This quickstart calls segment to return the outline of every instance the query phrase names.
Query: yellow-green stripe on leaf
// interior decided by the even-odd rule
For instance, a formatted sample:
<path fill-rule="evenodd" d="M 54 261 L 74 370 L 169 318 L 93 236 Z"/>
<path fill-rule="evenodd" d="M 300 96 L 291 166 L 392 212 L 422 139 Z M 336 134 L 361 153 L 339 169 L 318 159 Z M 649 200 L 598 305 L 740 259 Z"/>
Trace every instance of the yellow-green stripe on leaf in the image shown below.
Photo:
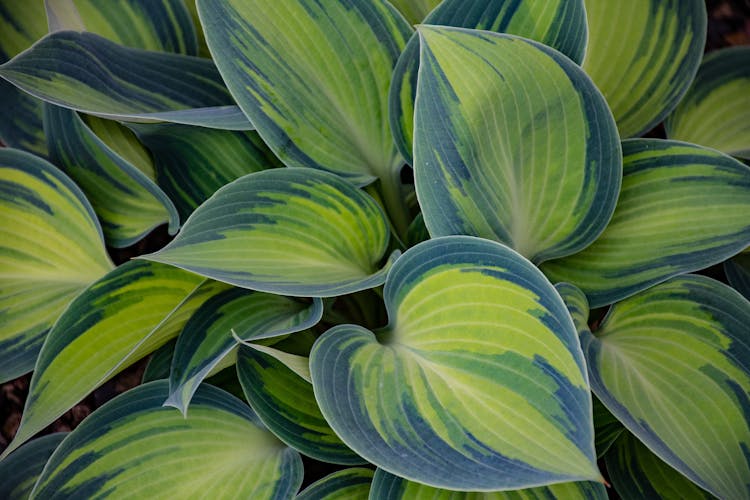
<path fill-rule="evenodd" d="M 590 395 L 584 363 L 574 325 L 559 295 L 534 265 L 504 245 L 469 236 L 450 236 L 427 241 L 408 250 L 392 267 L 383 292 L 391 323 L 377 335 L 357 325 L 338 325 L 316 340 L 309 359 L 314 390 L 323 415 L 342 440 L 365 459 L 394 474 L 432 486 L 465 491 L 508 490 L 576 480 L 600 480 L 595 457 Z"/>
<path fill-rule="evenodd" d="M 226 285 L 226 289 L 208 299 L 189 319 L 178 338 L 171 366 L 170 381 L 170 396 L 166 403 L 186 413 L 191 397 L 199 385 L 238 345 L 234 336 L 246 341 L 272 338 L 300 331 L 313 326 L 321 319 L 323 306 L 319 299 L 305 301 L 233 287 Z"/>
<path fill-rule="evenodd" d="M 299 493 L 294 500 L 368 500 L 370 490 L 370 486 L 373 478 L 374 470 L 363 468 L 348 468 L 328 475 L 312 484 Z"/>
<path fill-rule="evenodd" d="M 195 211 L 176 238 L 163 249 L 144 258 L 174 265 L 202 275 L 238 286 L 266 292 L 305 297 L 335 296 L 374 287 L 383 283 L 387 269 L 377 269 L 388 246 L 389 230 L 380 206 L 368 195 L 341 178 L 327 172 L 303 168 L 281 168 L 262 171 L 244 176 L 223 187 Z"/>
<path fill-rule="evenodd" d="M 570 282 L 584 291 L 593 308 L 615 302 L 675 275 L 697 270 L 719 263 L 750 245 L 750 168 L 720 152 L 685 143 L 652 139 L 637 139 L 623 141 L 624 169 L 622 188 L 612 220 L 599 238 L 583 251 L 563 259 L 546 262 L 540 267 L 553 282 Z"/>
<path fill-rule="evenodd" d="M 122 154 L 122 143 L 115 144 L 120 151 L 115 150 L 97 135 L 74 111 L 45 103 L 44 123 L 48 141 L 50 158 L 64 170 L 85 192 L 101 222 L 106 240 L 112 247 L 127 247 L 141 239 L 157 226 L 169 222 L 169 230 L 173 235 L 179 227 L 179 216 L 172 202 L 147 173 L 153 174 L 153 166 L 148 156 L 140 159 L 146 165 L 140 165 L 137 157 L 135 165 Z M 129 133 L 128 129 L 120 129 L 119 134 Z M 113 127 L 123 127 L 112 122 Z M 103 139 L 113 139 L 107 135 Z"/>
<path fill-rule="evenodd" d="M 394 5 L 402 14 L 407 19 L 410 24 L 418 24 L 424 20 L 427 15 L 441 3 L 440 0 L 392 0 L 390 3 Z"/>
<path fill-rule="evenodd" d="M 746 498 L 750 490 L 750 332 L 750 302 L 728 286 L 706 277 L 694 275 L 681 275 L 613 305 L 594 335 L 581 324 L 581 343 L 587 362 L 592 390 L 607 408 L 641 441 L 656 455 L 702 488 L 721 498 Z M 579 291 L 577 300 L 585 300 Z"/>
<path fill-rule="evenodd" d="M 0 498 L 7 500 L 27 500 L 46 463 L 54 451 L 68 433 L 56 433 L 43 436 L 27 443 L 21 447 L 4 460 L 0 461 L 0 478 L 4 478 L 0 482 Z"/>
<path fill-rule="evenodd" d="M 746 118 L 750 108 L 750 46 L 737 46 L 709 53 L 704 59 L 690 88 L 678 106 L 665 122 L 666 133 L 669 138 L 691 142 L 716 149 L 734 156 L 750 159 L 750 124 Z"/>
<path fill-rule="evenodd" d="M 192 56 L 157 52 L 125 47 L 92 33 L 62 31 L 47 35 L 27 50 L 0 66 L 0 76 L 33 96 L 56 105 L 108 118 L 141 121 L 159 121 L 169 119 L 171 112 L 186 110 L 196 113 L 194 108 L 210 108 L 230 106 L 234 103 L 212 61 Z"/>
<path fill-rule="evenodd" d="M 622 138 L 636 137 L 646 132 L 665 118 L 674 108 L 687 90 L 696 73 L 702 57 L 707 27 L 705 0 L 585 0 L 589 31 L 589 40 L 583 65 L 584 69 L 604 95 L 615 117 Z"/>
<path fill-rule="evenodd" d="M 248 406 L 230 394 L 211 386 L 202 387 L 196 394 L 190 414 L 185 418 L 177 409 L 160 406 L 167 393 L 167 381 L 156 381 L 128 391 L 98 409 L 67 437 L 51 457 L 31 496 L 32 499 L 71 498 L 188 498 L 203 494 L 216 498 L 237 498 L 282 500 L 292 498 L 302 481 L 302 463 L 298 454 L 287 447 L 259 425 L 256 417 Z"/>
<path fill-rule="evenodd" d="M 276 358 L 252 346 L 243 345 L 239 348 L 237 362 L 237 373 L 246 398 L 266 426 L 285 443 L 306 455 L 325 462 L 343 464 L 361 464 L 366 461 L 350 449 L 334 432 L 321 413 L 315 398 L 312 385 Z"/>
<path fill-rule="evenodd" d="M 583 0 L 445 0 L 425 19 L 423 24 L 451 26 L 514 34 L 535 40 L 558 50 L 580 64 L 586 46 L 587 34 L 586 18 Z M 419 38 L 414 34 L 407 44 L 396 65 L 389 94 L 390 106 L 390 121 L 396 143 L 407 162 L 412 164 L 413 120 L 419 60 Z"/>
<path fill-rule="evenodd" d="M 94 283 L 74 299 L 49 332 L 36 363 L 20 427 L 14 439 L 4 453 L 8 453 L 53 421 L 88 394 L 132 363 L 151 353 L 179 333 L 190 315 L 224 283 L 209 282 L 202 286 L 203 278 L 163 264 L 141 261 L 128 261 Z"/>
<path fill-rule="evenodd" d="M 0 148 L 0 309 L 2 316 L 0 323 L 0 382 L 10 380 L 32 370 L 38 353 L 49 329 L 71 300 L 90 284 L 106 273 L 113 267 L 106 252 L 100 227 L 92 208 L 79 188 L 61 171 L 46 161 L 25 152 L 8 148 Z"/>
<path fill-rule="evenodd" d="M 460 492 L 436 488 L 404 479 L 388 473 L 381 469 L 377 469 L 373 479 L 369 499 L 374 500 L 548 500 L 552 499 L 569 500 L 605 500 L 609 497 L 603 484 L 595 482 L 574 482 L 560 483 L 548 486 L 501 492 Z"/>
<path fill-rule="evenodd" d="M 427 228 L 432 236 L 466 234 L 501 241 L 536 263 L 576 252 L 589 244 L 603 231 L 614 209 L 621 181 L 621 150 L 615 124 L 603 98 L 579 67 L 555 50 L 517 36 L 457 28 L 424 26 L 420 27 L 421 57 L 415 113 L 415 178 L 417 194 Z"/>
<path fill-rule="evenodd" d="M 320 168 L 346 177 L 358 184 L 365 184 L 399 170 L 403 161 L 395 148 L 388 123 L 388 90 L 394 65 L 411 33 L 411 28 L 386 0 L 340 0 L 323 2 L 311 0 L 198 0 L 198 9 L 209 47 L 218 67 L 232 94 L 264 140 L 287 166 Z"/>
<path fill-rule="evenodd" d="M 634 436 L 626 430 L 615 442 L 605 457 L 606 466 L 613 488 L 621 498 L 644 499 L 684 500 L 709 500 L 715 498 L 691 482 L 684 476 L 661 460 Z"/>

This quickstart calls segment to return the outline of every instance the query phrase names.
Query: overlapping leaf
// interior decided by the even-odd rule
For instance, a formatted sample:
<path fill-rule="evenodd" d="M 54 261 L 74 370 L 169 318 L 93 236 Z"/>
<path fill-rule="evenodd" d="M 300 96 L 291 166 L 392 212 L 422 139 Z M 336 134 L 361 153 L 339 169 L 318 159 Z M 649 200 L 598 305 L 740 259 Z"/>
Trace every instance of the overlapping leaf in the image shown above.
<path fill-rule="evenodd" d="M 381 209 L 373 199 L 344 180 L 328 172 L 298 168 L 283 168 L 263 171 L 247 175 L 225 186 L 194 212 L 174 241 L 158 252 L 144 258 L 174 265 L 230 284 L 261 291 L 297 296 L 334 296 L 374 287 L 384 282 L 386 269 L 377 270 L 387 248 L 389 231 Z"/>
<path fill-rule="evenodd" d="M 319 298 L 312 301 L 296 300 L 283 296 L 251 291 L 225 285 L 225 289 L 210 298 L 192 316 L 185 326 L 177 341 L 171 366 L 170 381 L 170 396 L 166 403 L 186 413 L 191 397 L 199 385 L 212 370 L 237 347 L 236 335 L 243 340 L 267 339 L 284 335 L 311 327 L 321 319 L 323 306 Z"/>
<path fill-rule="evenodd" d="M 735 156 L 750 159 L 750 124 L 747 118 L 747 111 L 750 107 L 750 46 L 738 46 L 710 53 L 704 59 L 692 85 L 678 106 L 665 122 L 665 127 L 669 138 L 691 142 L 714 148 Z"/>
<path fill-rule="evenodd" d="M 702 276 L 682 275 L 671 279 L 612 306 L 599 328 L 593 335 L 575 312 L 593 391 L 614 415 L 657 456 L 701 487 L 720 498 L 744 498 L 750 490 L 750 463 L 747 458 L 750 447 L 750 336 L 747 326 L 750 322 L 750 302 L 724 284 Z M 583 293 L 568 285 L 562 293 L 574 310 L 585 310 L 586 302 Z"/>
<path fill-rule="evenodd" d="M 113 268 L 105 249 L 100 227 L 91 206 L 79 188 L 57 168 L 45 161 L 28 153 L 3 147 L 0 151 L 0 310 L 2 314 L 0 325 L 0 382 L 13 379 L 31 370 L 48 330 L 70 301 L 91 283 Z"/>
<path fill-rule="evenodd" d="M 7 500 L 27 500 L 46 463 L 54 451 L 67 434 L 65 433 L 55 433 L 38 438 L 26 444 L 17 450 L 7 458 L 0 462 L 0 498 Z"/>
<path fill-rule="evenodd" d="M 581 63 L 587 40 L 587 27 L 583 0 L 525 0 L 521 1 L 501 0 L 445 0 L 424 20 L 424 24 L 461 27 L 513 34 L 536 40 L 567 55 L 577 63 Z M 419 58 L 419 40 L 417 36 L 412 36 L 400 57 L 395 68 L 389 96 L 390 104 L 390 121 L 396 143 L 407 162 L 412 164 L 413 120 Z"/>
<path fill-rule="evenodd" d="M 707 16 L 705 2 L 700 0 L 585 0 L 589 31 L 589 40 L 583 67 L 604 95 L 615 117 L 622 138 L 636 137 L 646 132 L 665 118 L 674 108 L 687 90 L 700 64 L 706 37 Z"/>
<path fill-rule="evenodd" d="M 367 500 L 374 472 L 370 469 L 362 468 L 350 468 L 335 472 L 317 481 L 309 486 L 295 497 L 295 500 Z"/>
<path fill-rule="evenodd" d="M 238 353 L 237 366 L 238 375 L 247 399 L 267 427 L 283 441 L 304 454 L 325 462 L 344 464 L 362 464 L 364 460 L 345 445 L 334 432 L 321 413 L 315 398 L 312 385 L 297 373 L 272 356 L 254 347 L 241 346 Z"/>
<path fill-rule="evenodd" d="M 53 421 L 90 392 L 133 362 L 152 352 L 178 334 L 191 314 L 223 284 L 209 282 L 202 286 L 203 278 L 169 266 L 145 261 L 130 261 L 114 270 L 89 287 L 71 303 L 49 333 L 37 360 L 20 427 L 13 441 L 4 454 L 8 453 Z"/>
<path fill-rule="evenodd" d="M 116 398 L 93 413 L 69 435 L 52 456 L 30 498 L 43 499 L 62 497 L 152 498 L 158 496 L 184 498 L 208 492 L 215 498 L 260 498 L 278 500 L 292 498 L 302 480 L 302 464 L 298 454 L 285 446 L 260 426 L 250 408 L 229 394 L 209 386 L 203 387 L 196 393 L 191 413 L 186 418 L 175 409 L 160 406 L 167 393 L 167 381 L 157 381 L 136 388 Z"/>
<path fill-rule="evenodd" d="M 391 2 L 405 17 L 411 24 L 420 24 L 432 10 L 440 4 L 440 0 L 392 0 Z"/>
<path fill-rule="evenodd" d="M 169 195 L 177 207 L 181 217 L 185 220 L 192 212 L 222 186 L 246 174 L 282 165 L 270 151 L 255 132 L 237 132 L 171 124 L 167 125 L 131 125 L 140 139 L 153 153 L 158 183 Z"/>
<path fill-rule="evenodd" d="M 608 496 L 603 484 L 592 482 L 571 482 L 555 484 L 550 486 L 503 492 L 462 492 L 440 489 L 407 480 L 388 473 L 379 468 L 375 474 L 369 496 L 371 500 L 533 500 L 561 499 L 568 500 L 606 500 Z"/>
<path fill-rule="evenodd" d="M 175 233 L 179 225 L 179 216 L 172 202 L 166 195 L 143 170 L 153 169 L 148 156 L 140 162 L 135 157 L 136 165 L 126 159 L 127 153 L 123 151 L 123 137 L 111 137 L 112 132 L 122 134 L 128 130 L 111 131 L 104 139 L 119 140 L 117 151 L 104 142 L 74 111 L 45 103 L 44 122 L 48 140 L 50 158 L 75 180 L 87 195 L 102 224 L 106 240 L 112 247 L 126 247 L 139 240 L 158 225 L 168 222 L 170 233 Z M 113 122 L 109 127 L 122 127 Z"/>
<path fill-rule="evenodd" d="M 582 71 L 571 61 L 552 49 L 516 36 L 454 28 L 422 26 L 421 30 L 421 60 L 415 116 L 415 182 L 424 220 L 432 236 L 467 234 L 504 242 L 535 262 L 574 253 L 591 243 L 605 227 L 613 211 L 620 185 L 621 167 L 620 146 L 615 125 L 604 100 Z"/>
<path fill-rule="evenodd" d="M 719 152 L 684 143 L 646 139 L 623 141 L 624 171 L 622 189 L 612 220 L 602 235 L 588 248 L 567 258 L 546 262 L 541 268 L 551 280 L 571 282 L 583 290 L 594 307 L 613 303 L 675 275 L 700 269 L 719 263 L 750 245 L 750 168 Z"/>
<path fill-rule="evenodd" d="M 566 481 L 599 479 L 595 461 L 590 397 L 583 360 L 572 321 L 554 288 L 532 264 L 504 245 L 474 237 L 454 236 L 431 240 L 411 248 L 394 264 L 385 286 L 384 299 L 389 311 L 390 326 L 376 337 L 372 332 L 356 325 L 339 325 L 320 337 L 312 349 L 310 363 L 315 395 L 325 418 L 344 442 L 367 460 L 392 473 L 433 486 L 470 491 L 512 489 Z"/>
<path fill-rule="evenodd" d="M 750 301 L 750 254 L 743 253 L 731 259 L 724 262 L 724 268 L 729 284 Z"/>

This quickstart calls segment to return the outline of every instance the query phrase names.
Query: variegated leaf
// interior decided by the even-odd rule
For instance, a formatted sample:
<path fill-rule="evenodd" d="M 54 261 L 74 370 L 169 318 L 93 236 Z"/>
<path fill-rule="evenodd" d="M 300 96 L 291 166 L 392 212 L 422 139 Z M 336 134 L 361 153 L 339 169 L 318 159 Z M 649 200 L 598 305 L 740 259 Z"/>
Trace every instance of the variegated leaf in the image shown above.
<path fill-rule="evenodd" d="M 92 208 L 79 188 L 61 171 L 49 163 L 28 153 L 8 148 L 0 148 L 0 309 L 2 316 L 0 323 L 0 382 L 10 380 L 32 370 L 38 353 L 49 329 L 71 300 L 89 285 L 113 267 L 106 252 L 100 227 Z"/>
<path fill-rule="evenodd" d="M 261 427 L 252 411 L 244 403 L 225 392 L 210 386 L 203 387 L 196 393 L 190 415 L 185 417 L 175 409 L 160 406 L 167 393 L 167 381 L 157 381 L 133 389 L 119 396 L 94 412 L 66 438 L 50 459 L 32 494 L 31 499 L 108 497 L 112 499 L 168 497 L 185 498 L 197 495 L 209 495 L 214 498 L 245 498 L 279 500 L 292 498 L 302 480 L 302 463 L 298 455 Z"/>
<path fill-rule="evenodd" d="M 270 169 L 246 175 L 220 189 L 193 213 L 175 239 L 163 249 L 144 258 L 170 264 L 231 284 L 260 291 L 296 296 L 319 297 L 341 295 L 383 284 L 387 267 L 379 270 L 378 266 L 388 248 L 389 232 L 382 210 L 373 199 L 344 180 L 332 174 L 318 170 L 298 168 Z"/>
<path fill-rule="evenodd" d="M 392 0 L 391 3 L 403 14 L 410 24 L 418 24 L 422 22 L 429 13 L 441 3 L 440 0 Z"/>
<path fill-rule="evenodd" d="M 750 108 L 750 46 L 737 46 L 710 53 L 704 59 L 692 85 L 678 106 L 665 122 L 666 131 L 669 138 L 691 142 L 714 148 L 734 156 L 750 159 L 750 123 L 747 119 L 747 113 Z"/>
<path fill-rule="evenodd" d="M 332 473 L 310 485 L 296 496 L 294 500 L 367 500 L 374 472 L 370 469 L 362 468 L 350 468 Z"/>
<path fill-rule="evenodd" d="M 573 324 L 560 296 L 534 265 L 504 245 L 473 237 L 455 236 L 432 239 L 407 251 L 390 270 L 383 295 L 390 317 L 389 327 L 376 334 L 356 325 L 338 325 L 319 338 L 313 348 L 310 363 L 314 390 L 323 415 L 342 440 L 365 459 L 394 474 L 432 486 L 469 491 L 507 490 L 567 481 L 600 479 L 595 460 L 590 394 L 583 360 Z"/>
<path fill-rule="evenodd" d="M 646 132 L 664 119 L 675 107 L 687 90 L 696 73 L 701 60 L 706 37 L 707 19 L 705 0 L 585 0 L 589 31 L 589 41 L 582 67 L 605 96 L 615 118 L 622 138 L 636 137 Z"/>
<path fill-rule="evenodd" d="M 0 461 L 0 498 L 7 500 L 27 500 L 46 463 L 54 451 L 67 434 L 62 432 L 43 436 L 27 443 L 21 447 L 4 460 Z"/>
<path fill-rule="evenodd" d="M 451 26 L 514 34 L 535 40 L 558 50 L 580 64 L 586 46 L 587 36 L 587 26 L 583 0 L 470 0 L 445 0 L 427 16 L 423 24 Z M 419 58 L 419 39 L 415 34 L 408 42 L 396 65 L 389 94 L 390 108 L 389 118 L 397 146 L 408 163 L 413 164 L 412 142 L 413 136 L 414 102 L 416 93 Z"/>
<path fill-rule="evenodd" d="M 622 189 L 612 220 L 600 237 L 583 251 L 569 257 L 544 263 L 541 268 L 553 282 L 570 282 L 585 292 L 592 306 L 597 307 L 615 302 L 675 275 L 697 270 L 719 263 L 750 245 L 750 168 L 730 157 L 716 151 L 685 143 L 652 139 L 623 141 L 624 171 Z"/>
<path fill-rule="evenodd" d="M 592 389 L 605 406 L 642 442 L 661 459 L 704 489 L 721 498 L 745 498 L 750 491 L 750 397 L 750 307 L 750 303 L 735 291 L 719 282 L 703 276 L 683 275 L 671 279 L 612 306 L 599 327 L 593 334 L 574 314 L 587 363 Z M 586 299 L 581 291 L 567 284 L 561 291 L 566 302 L 573 304 L 573 310 L 586 310 Z"/>

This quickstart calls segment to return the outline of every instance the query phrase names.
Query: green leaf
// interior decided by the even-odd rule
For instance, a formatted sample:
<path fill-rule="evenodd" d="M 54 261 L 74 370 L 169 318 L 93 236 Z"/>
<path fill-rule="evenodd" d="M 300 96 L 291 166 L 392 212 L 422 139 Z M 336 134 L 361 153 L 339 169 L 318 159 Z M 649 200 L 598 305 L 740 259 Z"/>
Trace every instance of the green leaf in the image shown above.
<path fill-rule="evenodd" d="M 293 333 L 314 326 L 322 316 L 323 308 L 321 300 L 304 301 L 232 287 L 225 285 L 225 289 L 213 296 L 198 308 L 188 321 L 180 335 L 175 347 L 170 376 L 170 395 L 165 404 L 175 407 L 186 413 L 193 393 L 201 383 L 237 346 L 233 333 L 245 340 L 267 339 Z"/>
<path fill-rule="evenodd" d="M 415 116 L 415 183 L 424 220 L 432 236 L 467 234 L 504 242 L 535 263 L 573 253 L 589 245 L 605 228 L 615 205 L 620 186 L 621 168 L 620 145 L 615 125 L 604 100 L 579 67 L 553 49 L 516 36 L 456 28 L 424 26 L 420 29 L 421 57 Z"/>
<path fill-rule="evenodd" d="M 174 234 L 179 226 L 179 216 L 172 202 L 166 195 L 143 170 L 154 167 L 150 164 L 140 169 L 121 154 L 122 144 L 117 152 L 106 143 L 72 110 L 45 104 L 44 120 L 51 160 L 57 164 L 78 183 L 90 200 L 102 224 L 106 240 L 112 247 L 127 247 L 138 241 L 156 227 L 169 221 L 169 233 Z"/>
<path fill-rule="evenodd" d="M 672 276 L 701 269 L 719 263 L 750 245 L 750 168 L 719 152 L 690 144 L 652 139 L 623 141 L 624 171 L 622 189 L 612 220 L 602 235 L 590 246 L 575 255 L 543 264 L 542 269 L 553 282 L 571 282 L 585 292 L 593 308 L 615 302 L 663 281 Z"/>
<path fill-rule="evenodd" d="M 613 486 L 621 498 L 644 499 L 685 500 L 708 500 L 714 497 L 696 486 L 684 476 L 661 460 L 629 432 L 624 432 L 616 441 L 605 457 L 606 466 Z"/>
<path fill-rule="evenodd" d="M 610 411 L 595 397 L 593 397 L 593 413 L 595 432 L 595 444 L 597 452 L 597 458 L 603 457 L 620 435 L 626 432 L 624 427 Z M 558 287 L 558 289 L 564 298 L 566 297 Z"/>
<path fill-rule="evenodd" d="M 38 357 L 20 427 L 14 439 L 3 455 L 7 454 L 58 417 L 93 390 L 133 362 L 152 352 L 178 334 L 190 315 L 213 294 L 216 287 L 225 285 L 210 282 L 202 287 L 203 278 L 172 267 L 145 261 L 129 261 L 90 286 L 73 301 L 52 328 Z"/>
<path fill-rule="evenodd" d="M 3 479 L 0 483 L 0 498 L 7 500 L 27 500 L 47 461 L 59 444 L 68 433 L 57 433 L 43 436 L 28 443 L 21 447 L 0 463 L 0 475 Z"/>
<path fill-rule="evenodd" d="M 388 124 L 388 90 L 394 65 L 411 33 L 409 26 L 386 0 L 355 0 L 320 2 L 316 0 L 198 0 L 198 9 L 211 53 L 232 94 L 264 140 L 287 166 L 320 168 L 347 177 L 354 183 L 366 184 L 400 169 L 403 161 L 397 153 Z"/>
<path fill-rule="evenodd" d="M 589 31 L 589 41 L 583 65 L 584 69 L 604 95 L 616 119 L 620 135 L 625 138 L 642 135 L 663 120 L 675 107 L 687 90 L 696 73 L 701 60 L 706 38 L 707 20 L 705 0 L 585 0 Z"/>
<path fill-rule="evenodd" d="M 113 267 L 106 252 L 100 227 L 91 206 L 81 191 L 66 175 L 49 163 L 28 153 L 8 148 L 0 148 L 0 310 L 2 314 L 0 325 L 0 382 L 11 380 L 33 369 L 35 360 L 49 329 L 71 300 L 85 288 Z"/>
<path fill-rule="evenodd" d="M 373 480 L 369 498 L 373 500 L 546 500 L 550 499 L 573 500 L 606 500 L 608 496 L 603 484 L 592 482 L 574 482 L 560 483 L 548 486 L 503 492 L 459 492 L 436 488 L 404 479 L 388 473 L 381 469 L 377 469 Z"/>
<path fill-rule="evenodd" d="M 370 462 L 394 474 L 432 486 L 458 490 L 481 491 L 520 488 L 573 480 L 600 480 L 595 458 L 590 397 L 584 363 L 573 324 L 559 295 L 536 267 L 506 246 L 466 235 L 434 239 L 411 248 L 394 265 L 385 284 L 384 298 L 390 317 L 389 327 L 377 335 L 357 325 L 339 325 L 318 338 L 309 360 L 316 398 L 327 421 L 346 444 Z"/>
<path fill-rule="evenodd" d="M 370 469 L 362 468 L 348 468 L 328 475 L 321 479 L 310 485 L 296 496 L 294 500 L 367 500 L 374 472 Z"/>
<path fill-rule="evenodd" d="M 189 109 L 232 105 L 232 101 L 212 61 L 195 57 L 124 47 L 92 33 L 62 31 L 48 35 L 7 63 L 0 65 L 0 76 L 32 95 L 53 104 L 107 118 L 140 121 L 164 120 L 171 115 L 163 113 Z"/>
<path fill-rule="evenodd" d="M 392 0 L 391 2 L 404 16 L 410 24 L 418 24 L 422 22 L 429 13 L 441 3 L 440 0 Z"/>
<path fill-rule="evenodd" d="M 724 262 L 724 270 L 729 284 L 746 298 L 750 301 L 750 254 L 744 253 Z"/>
<path fill-rule="evenodd" d="M 166 343 L 153 352 L 144 370 L 141 382 L 143 384 L 157 380 L 169 378 L 172 359 L 176 342 L 176 338 Z"/>
<path fill-rule="evenodd" d="M 237 132 L 171 124 L 159 125 L 130 125 L 138 137 L 149 149 L 154 156 L 156 175 L 159 184 L 175 203 L 183 220 L 222 186 L 246 174 L 282 165 L 262 141 L 256 132 Z"/>
<path fill-rule="evenodd" d="M 277 359 L 256 348 L 244 345 L 238 350 L 237 372 L 247 400 L 267 427 L 284 442 L 306 455 L 325 462 L 341 464 L 363 464 L 365 460 L 347 447 L 331 428 L 321 413 L 315 398 L 312 385 Z"/>
<path fill-rule="evenodd" d="M 747 119 L 747 111 L 750 107 L 750 46 L 737 46 L 713 52 L 705 57 L 690 88 L 678 106 L 665 122 L 668 138 L 692 142 L 716 149 L 735 156 L 750 159 L 750 124 Z"/>
<path fill-rule="evenodd" d="M 303 168 L 282 168 L 249 174 L 225 186 L 194 212 L 176 238 L 162 250 L 142 258 L 171 264 L 231 284 L 260 291 L 296 296 L 334 296 L 374 287 L 383 283 L 387 269 L 376 269 L 387 249 L 389 233 L 382 211 L 373 199 L 344 180 L 330 173 Z"/>
<path fill-rule="evenodd" d="M 587 26 L 583 0 L 445 0 L 427 16 L 423 24 L 451 26 L 484 30 L 517 35 L 535 40 L 558 50 L 578 63 L 582 60 L 587 40 Z M 416 93 L 419 58 L 419 39 L 415 34 L 408 42 L 396 65 L 390 90 L 390 122 L 397 146 L 408 163 L 413 164 L 412 154 L 414 103 Z"/>
<path fill-rule="evenodd" d="M 592 389 L 605 406 L 641 441 L 656 455 L 701 487 L 720 498 L 745 498 L 750 490 L 750 397 L 750 330 L 750 303 L 731 288 L 709 278 L 683 274 L 612 306 L 600 327 L 593 334 L 580 324 L 581 342 L 588 366 Z M 579 290 L 576 301 L 586 301 Z"/>
<path fill-rule="evenodd" d="M 113 499 L 166 497 L 185 498 L 207 493 L 216 498 L 288 499 L 292 497 L 302 481 L 302 464 L 298 454 L 284 445 L 257 424 L 256 417 L 245 404 L 223 391 L 209 386 L 201 388 L 196 395 L 190 415 L 185 419 L 177 410 L 160 406 L 167 393 L 167 381 L 157 381 L 138 387 L 119 396 L 96 411 L 68 436 L 51 458 L 32 494 L 35 499 L 108 497 Z"/>

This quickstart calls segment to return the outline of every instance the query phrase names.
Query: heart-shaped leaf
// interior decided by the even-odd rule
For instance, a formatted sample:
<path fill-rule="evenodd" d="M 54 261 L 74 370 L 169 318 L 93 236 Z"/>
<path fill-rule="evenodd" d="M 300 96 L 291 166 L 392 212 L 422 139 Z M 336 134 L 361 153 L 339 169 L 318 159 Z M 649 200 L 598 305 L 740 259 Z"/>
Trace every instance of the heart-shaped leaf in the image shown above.
<path fill-rule="evenodd" d="M 170 264 L 231 284 L 260 291 L 304 297 L 334 296 L 374 287 L 384 283 L 386 269 L 376 269 L 387 248 L 390 233 L 382 211 L 373 199 L 344 180 L 328 172 L 299 168 L 284 168 L 263 171 L 247 175 L 223 187 L 193 213 L 176 238 L 163 249 L 144 258 Z"/>
<path fill-rule="evenodd" d="M 49 329 L 71 300 L 89 285 L 113 267 L 106 252 L 100 227 L 91 206 L 79 188 L 61 171 L 49 163 L 28 153 L 8 148 L 0 148 L 0 309 L 2 316 L 0 323 L 0 382 L 10 380 L 32 370 L 38 353 Z"/>
<path fill-rule="evenodd" d="M 184 498 L 207 492 L 218 498 L 260 498 L 278 500 L 292 498 L 302 481 L 302 463 L 298 454 L 261 427 L 251 409 L 239 400 L 223 391 L 210 386 L 203 387 L 196 393 L 190 415 L 185 418 L 177 409 L 161 407 L 168 390 L 166 381 L 157 381 L 133 389 L 117 397 L 94 412 L 66 438 L 50 459 L 31 496 L 35 499 L 97 497 L 119 499 L 139 497 L 146 498 L 163 495 L 173 498 Z"/>
<path fill-rule="evenodd" d="M 0 498 L 7 500 L 27 500 L 45 465 L 52 454 L 67 434 L 62 432 L 43 436 L 25 444 L 5 459 L 0 462 L 0 475 L 3 479 L 0 483 Z"/>
<path fill-rule="evenodd" d="M 710 53 L 704 58 L 692 85 L 673 113 L 665 122 L 666 131 L 669 138 L 691 142 L 714 148 L 734 156 L 750 159 L 750 123 L 747 119 L 747 112 L 750 107 L 750 46 L 737 46 Z"/>
<path fill-rule="evenodd" d="M 695 275 L 683 275 L 671 279 L 612 306 L 599 328 L 592 334 L 579 314 L 574 313 L 588 367 L 592 389 L 605 406 L 641 441 L 661 459 L 704 489 L 721 498 L 744 498 L 750 490 L 750 462 L 747 457 L 750 446 L 750 355 L 750 303 L 734 290 L 712 279 Z M 575 310 L 586 311 L 586 299 L 581 291 L 569 284 L 559 290 Z"/>
<path fill-rule="evenodd" d="M 424 220 L 432 236 L 467 234 L 504 242 L 535 262 L 574 253 L 591 243 L 607 225 L 616 201 L 621 179 L 621 152 L 616 127 L 604 100 L 579 67 L 553 49 L 516 36 L 456 28 L 424 26 L 419 29 L 422 44 L 415 117 L 415 183 Z"/>
<path fill-rule="evenodd" d="M 465 0 L 445 0 L 424 20 L 423 24 L 451 26 L 514 34 L 538 41 L 558 50 L 580 64 L 586 46 L 587 36 L 587 26 L 583 0 Z M 415 34 L 408 42 L 395 67 L 389 95 L 390 109 L 390 121 L 396 143 L 407 162 L 412 164 L 413 122 L 419 60 L 419 39 Z"/>
<path fill-rule="evenodd" d="M 584 364 L 573 323 L 559 295 L 534 265 L 504 245 L 473 237 L 457 236 L 434 239 L 411 248 L 395 263 L 383 290 L 391 324 L 378 337 L 358 325 L 335 326 L 315 342 L 309 363 L 316 397 L 325 418 L 345 443 L 370 462 L 394 474 L 432 486 L 471 491 L 513 489 L 565 481 L 600 479 L 595 460 L 590 396 Z"/>
<path fill-rule="evenodd" d="M 310 485 L 296 496 L 294 500 L 367 500 L 369 495 L 371 482 L 372 482 L 374 472 L 370 469 L 362 468 L 350 468 L 332 473 Z"/>
<path fill-rule="evenodd" d="M 675 275 L 700 269 L 719 263 L 750 245 L 750 168 L 722 153 L 690 144 L 652 139 L 623 141 L 624 171 L 622 189 L 612 220 L 600 237 L 583 251 L 569 257 L 544 263 L 541 268 L 553 282 L 570 282 L 585 292 L 593 308 L 615 302 Z"/>
<path fill-rule="evenodd" d="M 584 69 L 604 95 L 615 117 L 622 138 L 636 137 L 646 132 L 665 118 L 675 107 L 687 90 L 696 73 L 701 60 L 706 37 L 707 16 L 705 0 L 585 0 L 589 31 L 589 40 L 583 65 Z"/>

